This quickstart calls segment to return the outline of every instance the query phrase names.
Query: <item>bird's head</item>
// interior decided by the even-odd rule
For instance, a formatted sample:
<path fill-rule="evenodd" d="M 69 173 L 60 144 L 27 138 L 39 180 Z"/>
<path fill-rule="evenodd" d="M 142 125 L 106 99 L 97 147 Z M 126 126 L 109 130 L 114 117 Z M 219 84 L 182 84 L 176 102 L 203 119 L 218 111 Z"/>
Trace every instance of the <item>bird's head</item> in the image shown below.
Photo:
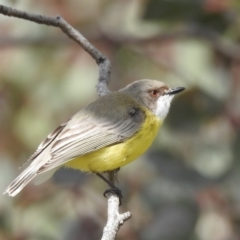
<path fill-rule="evenodd" d="M 186 88 L 182 87 L 171 88 L 162 82 L 156 80 L 142 79 L 144 80 L 139 80 L 132 83 L 126 86 L 126 87 L 120 90 L 128 94 L 134 98 L 137 102 L 146 107 L 162 120 L 167 116 L 170 106 L 172 100 L 175 95 L 176 94 L 181 92 Z"/>

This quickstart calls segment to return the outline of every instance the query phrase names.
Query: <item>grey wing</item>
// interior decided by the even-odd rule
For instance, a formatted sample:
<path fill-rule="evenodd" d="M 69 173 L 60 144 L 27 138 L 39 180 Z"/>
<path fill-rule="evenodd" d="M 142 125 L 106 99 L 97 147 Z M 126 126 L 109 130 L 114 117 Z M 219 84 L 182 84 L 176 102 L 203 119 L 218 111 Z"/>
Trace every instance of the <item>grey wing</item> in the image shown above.
<path fill-rule="evenodd" d="M 64 128 L 67 125 L 68 121 L 64 123 L 63 123 L 52 132 L 48 135 L 46 139 L 40 143 L 37 149 L 29 158 L 20 168 L 26 164 L 28 162 L 30 162 L 34 160 L 49 146 L 59 134 Z"/>
<path fill-rule="evenodd" d="M 112 113 L 104 116 L 94 116 L 87 114 L 85 115 L 81 112 L 73 117 L 69 123 L 65 127 L 56 138 L 51 147 L 50 153 L 52 158 L 39 169 L 38 173 L 44 172 L 63 164 L 68 161 L 78 156 L 84 155 L 107 146 L 121 142 L 135 134 L 140 128 L 145 118 L 144 112 L 140 109 L 132 106 L 128 106 L 127 109 L 116 109 L 111 111 L 118 111 L 117 117 L 112 117 Z"/>

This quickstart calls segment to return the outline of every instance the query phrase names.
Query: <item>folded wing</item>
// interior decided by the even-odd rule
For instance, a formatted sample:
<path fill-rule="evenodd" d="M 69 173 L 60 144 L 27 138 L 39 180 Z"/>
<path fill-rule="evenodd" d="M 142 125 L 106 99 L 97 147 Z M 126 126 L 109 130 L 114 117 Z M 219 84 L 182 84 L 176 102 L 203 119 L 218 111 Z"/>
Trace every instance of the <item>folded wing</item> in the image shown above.
<path fill-rule="evenodd" d="M 38 174 L 45 172 L 57 167 L 78 156 L 84 155 L 110 145 L 119 143 L 132 136 L 139 130 L 145 118 L 145 114 L 141 109 L 137 107 L 135 102 L 126 96 L 124 104 L 118 104 L 117 94 L 115 92 L 115 97 L 110 99 L 112 101 L 116 101 L 113 109 L 103 108 L 102 107 L 109 99 L 108 95 L 99 99 L 91 104 L 87 107 L 76 114 L 67 122 L 61 125 L 52 133 L 48 135 L 47 139 L 42 142 L 34 154 L 30 158 L 31 163 L 10 185 L 5 192 L 12 196 L 16 195 L 22 188 Z"/>

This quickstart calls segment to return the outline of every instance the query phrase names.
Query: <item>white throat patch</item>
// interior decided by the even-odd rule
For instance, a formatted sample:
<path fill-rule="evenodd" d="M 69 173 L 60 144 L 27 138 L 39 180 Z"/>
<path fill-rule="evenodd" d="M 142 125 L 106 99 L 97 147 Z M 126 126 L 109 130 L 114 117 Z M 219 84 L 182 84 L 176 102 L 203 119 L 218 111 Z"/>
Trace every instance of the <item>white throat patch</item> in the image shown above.
<path fill-rule="evenodd" d="M 168 113 L 170 108 L 171 102 L 174 96 L 175 95 L 163 95 L 162 97 L 161 95 L 157 101 L 157 106 L 155 111 L 155 115 L 156 115 L 162 120 L 164 120 Z"/>

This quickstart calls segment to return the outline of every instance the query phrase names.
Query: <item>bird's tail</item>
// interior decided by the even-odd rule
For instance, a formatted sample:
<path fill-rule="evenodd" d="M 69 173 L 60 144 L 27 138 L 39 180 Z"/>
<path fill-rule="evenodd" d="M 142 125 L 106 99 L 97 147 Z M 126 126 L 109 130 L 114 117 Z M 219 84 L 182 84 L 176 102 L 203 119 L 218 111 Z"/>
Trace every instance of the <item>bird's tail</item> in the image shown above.
<path fill-rule="evenodd" d="M 25 169 L 14 181 L 10 184 L 4 192 L 3 194 L 7 194 L 12 197 L 18 194 L 37 174 L 36 167 L 37 166 L 31 165 Z"/>
<path fill-rule="evenodd" d="M 49 149 L 45 149 L 42 153 L 38 155 L 26 169 L 9 185 L 3 194 L 7 194 L 12 197 L 18 194 L 29 182 L 39 174 L 39 170 L 50 158 L 51 160 L 51 156 L 49 153 Z"/>

